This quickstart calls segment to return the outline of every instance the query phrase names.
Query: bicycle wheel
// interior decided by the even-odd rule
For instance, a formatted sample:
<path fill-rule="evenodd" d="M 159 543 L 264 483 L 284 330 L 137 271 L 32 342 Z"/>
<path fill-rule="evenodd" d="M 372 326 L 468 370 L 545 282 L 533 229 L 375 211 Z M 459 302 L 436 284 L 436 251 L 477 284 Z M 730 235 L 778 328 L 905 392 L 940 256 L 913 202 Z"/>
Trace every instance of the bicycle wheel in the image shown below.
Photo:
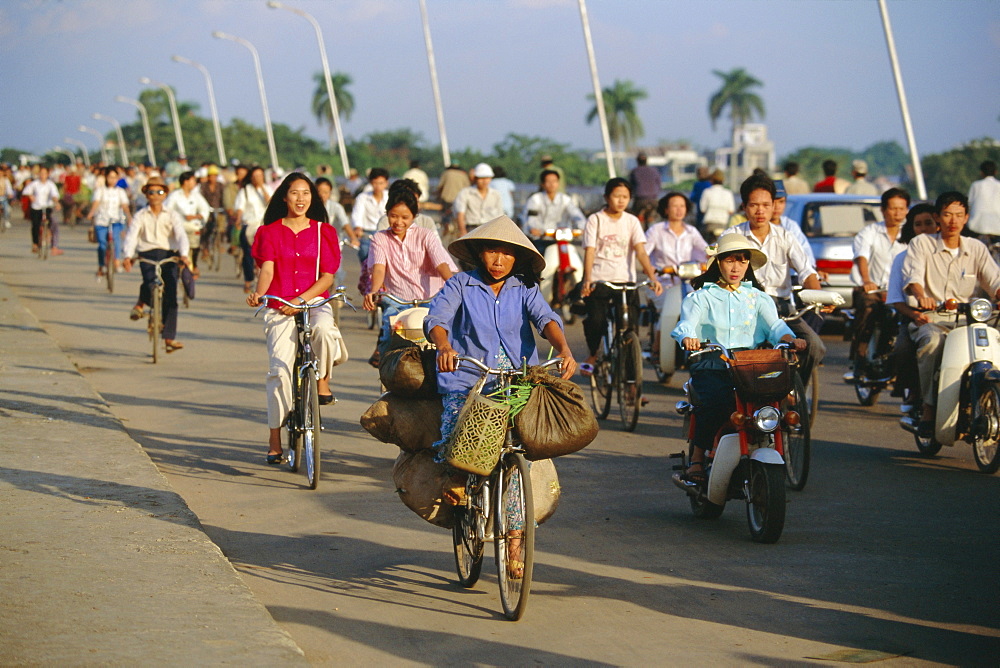
<path fill-rule="evenodd" d="M 505 616 L 512 621 L 520 620 L 526 607 L 532 577 L 535 527 L 532 491 L 528 463 L 521 454 L 509 453 L 501 459 L 499 474 L 494 492 L 495 507 L 494 522 L 494 545 L 501 601 Z"/>
<path fill-rule="evenodd" d="M 105 252 L 105 274 L 108 292 L 113 293 L 114 286 L 115 266 L 114 247 L 112 239 L 113 233 L 109 225 L 109 241 L 108 246 Z"/>
<path fill-rule="evenodd" d="M 305 470 L 310 489 L 317 489 L 320 475 L 320 442 L 321 420 L 320 416 L 316 372 L 310 371 L 302 385 L 303 393 L 300 406 L 302 418 L 302 453 Z"/>
<path fill-rule="evenodd" d="M 150 322 L 149 326 L 150 330 L 152 345 L 152 355 L 153 363 L 156 364 L 158 360 L 158 354 L 160 334 L 162 329 L 162 323 L 161 318 L 163 289 L 161 285 L 156 285 L 152 290 L 153 305 L 150 314 Z"/>
<path fill-rule="evenodd" d="M 809 421 L 803 410 L 800 406 L 805 406 L 805 391 L 800 375 L 795 373 L 793 379 L 792 402 L 786 401 L 782 411 L 793 410 L 799 413 L 800 419 L 798 425 L 792 426 L 782 423 L 782 437 L 785 462 L 786 482 L 789 488 L 800 492 L 805 486 L 809 473 L 811 450 L 811 431 Z"/>
<path fill-rule="evenodd" d="M 596 355 L 593 374 L 590 376 L 591 396 L 593 408 L 598 419 L 603 419 L 607 417 L 610 411 L 611 398 L 613 382 L 613 367 L 608 342 L 611 338 L 607 335 L 602 341 Z"/>
<path fill-rule="evenodd" d="M 819 411 L 819 368 L 814 366 L 812 372 L 809 376 L 809 381 L 805 387 L 806 404 L 809 408 L 808 414 L 809 416 L 809 428 L 816 424 L 816 416 Z"/>
<path fill-rule="evenodd" d="M 303 455 L 304 423 L 302 417 L 303 395 L 303 383 L 296 373 L 292 409 L 286 421 L 286 428 L 288 435 L 288 451 L 286 457 L 286 464 L 291 472 L 297 472 Z"/>
<path fill-rule="evenodd" d="M 619 352 L 618 374 L 616 379 L 618 400 L 621 418 L 624 430 L 630 432 L 636 428 L 638 420 L 642 393 L 642 364 L 641 345 L 635 332 L 629 331 L 622 337 Z"/>
<path fill-rule="evenodd" d="M 484 509 L 482 492 L 472 495 L 470 484 L 467 488 L 468 505 L 464 507 L 460 506 L 455 508 L 455 523 L 452 529 L 456 569 L 460 585 L 466 588 L 472 588 L 476 583 L 480 576 L 484 551 L 485 523 Z"/>

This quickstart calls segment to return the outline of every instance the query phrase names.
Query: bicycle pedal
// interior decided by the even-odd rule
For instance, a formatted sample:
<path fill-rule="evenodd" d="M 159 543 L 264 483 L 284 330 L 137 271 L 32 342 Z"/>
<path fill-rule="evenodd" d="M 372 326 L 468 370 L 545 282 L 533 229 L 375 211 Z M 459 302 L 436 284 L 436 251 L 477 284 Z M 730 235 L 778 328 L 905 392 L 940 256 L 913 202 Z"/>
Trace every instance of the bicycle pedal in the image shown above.
<path fill-rule="evenodd" d="M 678 452 L 668 455 L 668 459 L 682 459 L 686 456 L 684 452 Z"/>

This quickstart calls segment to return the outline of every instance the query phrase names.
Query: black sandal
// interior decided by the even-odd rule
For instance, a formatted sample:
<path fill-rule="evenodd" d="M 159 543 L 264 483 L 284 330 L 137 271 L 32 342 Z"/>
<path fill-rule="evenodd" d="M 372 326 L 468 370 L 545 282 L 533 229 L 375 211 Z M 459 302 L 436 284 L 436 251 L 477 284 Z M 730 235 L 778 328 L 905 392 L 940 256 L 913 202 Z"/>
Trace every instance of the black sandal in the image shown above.
<path fill-rule="evenodd" d="M 703 461 L 695 461 L 690 463 L 688 468 L 681 477 L 683 480 L 698 484 L 703 484 L 708 481 L 705 472 L 705 467 Z M 700 471 L 691 471 L 694 466 L 700 467 Z"/>

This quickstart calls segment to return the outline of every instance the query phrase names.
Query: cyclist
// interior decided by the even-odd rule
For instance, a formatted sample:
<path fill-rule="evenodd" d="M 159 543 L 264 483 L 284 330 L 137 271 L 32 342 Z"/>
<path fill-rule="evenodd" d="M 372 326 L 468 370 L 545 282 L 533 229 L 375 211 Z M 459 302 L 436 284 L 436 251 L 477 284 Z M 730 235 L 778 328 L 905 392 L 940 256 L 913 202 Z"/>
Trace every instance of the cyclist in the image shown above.
<path fill-rule="evenodd" d="M 364 308 L 372 312 L 378 305 L 379 295 L 383 288 L 395 296 L 407 301 L 428 299 L 438 292 L 444 283 L 453 275 L 454 266 L 435 231 L 414 225 L 419 209 L 418 199 L 419 187 L 408 179 L 400 179 L 389 188 L 387 203 L 388 229 L 377 232 L 372 236 L 369 260 L 372 268 L 371 288 L 364 298 Z M 382 304 L 383 319 L 376 349 L 368 362 L 373 366 L 378 366 L 382 349 L 390 338 L 390 317 L 409 307 L 388 300 Z"/>
<path fill-rule="evenodd" d="M 294 303 L 306 303 L 317 298 L 326 298 L 341 260 L 339 241 L 335 229 L 328 224 L 326 210 L 314 184 L 303 174 L 293 171 L 278 186 L 263 215 L 263 224 L 256 233 L 251 255 L 260 269 L 255 289 L 247 297 L 248 306 L 258 307 L 264 294 L 272 294 Z M 280 428 L 292 408 L 293 370 L 297 343 L 296 310 L 281 304 L 270 304 L 264 319 L 269 365 L 266 381 L 269 436 L 268 465 L 280 464 L 283 457 Z M 328 380 L 333 366 L 346 360 L 346 349 L 334 322 L 332 309 L 328 304 L 311 312 L 312 343 L 319 366 L 318 395 L 321 406 L 334 401 Z"/>
<path fill-rule="evenodd" d="M 254 260 L 251 254 L 251 248 L 257 230 L 262 223 L 265 210 L 271 198 L 271 191 L 265 185 L 265 174 L 263 168 L 259 166 L 251 167 L 241 184 L 234 203 L 235 216 L 234 227 L 239 230 L 239 242 L 243 252 L 242 261 L 244 284 L 244 292 L 250 293 L 254 277 Z"/>
<path fill-rule="evenodd" d="M 370 250 L 371 236 L 376 232 L 378 221 L 386 211 L 387 191 L 389 180 L 389 172 L 383 168 L 377 167 L 370 170 L 369 177 L 370 191 L 366 190 L 356 196 L 351 214 L 354 238 L 358 243 L 358 253 L 359 259 L 362 265 L 367 258 Z"/>
<path fill-rule="evenodd" d="M 626 211 L 632 195 L 630 183 L 624 178 L 613 178 L 606 183 L 604 191 L 605 207 L 588 218 L 584 234 L 585 257 L 581 295 L 586 300 L 587 314 L 583 324 L 589 355 L 579 368 L 584 375 L 592 375 L 597 351 L 607 322 L 609 302 L 613 292 L 604 285 L 593 285 L 596 281 L 635 282 L 635 262 L 636 258 L 650 280 L 654 295 L 659 296 L 663 290 L 645 249 L 646 238 L 638 218 Z M 633 290 L 629 296 L 630 312 L 638 313 L 638 294 Z M 629 318 L 632 327 L 639 318 Z"/>
<path fill-rule="evenodd" d="M 704 339 L 722 345 L 731 351 L 753 348 L 767 340 L 771 343 L 790 342 L 797 351 L 805 350 L 806 342 L 797 338 L 787 324 L 779 318 L 774 303 L 763 290 L 755 275 L 768 261 L 768 257 L 749 240 L 741 235 L 725 235 L 720 238 L 717 250 L 706 271 L 691 282 L 695 290 L 684 299 L 680 321 L 670 335 L 687 351 L 699 350 Z M 735 409 L 735 393 L 729 373 L 718 351 L 700 355 L 688 365 L 694 390 L 701 400 L 694 408 L 695 423 L 690 466 L 682 478 L 700 484 L 705 481 L 704 454 L 712 448 L 716 433 Z"/>
<path fill-rule="evenodd" d="M 161 177 L 150 177 L 143 189 L 149 205 L 136 213 L 126 235 L 122 254 L 124 267 L 127 272 L 131 271 L 133 254 L 138 253 L 138 257 L 160 262 L 171 257 L 178 257 L 181 263 L 190 266 L 188 238 L 184 231 L 183 218 L 163 207 L 168 188 Z M 162 335 L 167 353 L 171 353 L 184 347 L 176 338 L 177 322 L 177 283 L 180 269 L 175 261 L 161 265 L 161 274 L 163 283 L 162 318 Z M 146 263 L 139 263 L 143 281 L 138 300 L 130 314 L 132 321 L 144 317 L 143 305 L 152 305 L 152 291 L 156 277 L 156 266 Z"/>
<path fill-rule="evenodd" d="M 22 191 L 22 198 L 28 198 L 30 202 L 30 212 L 33 252 L 38 252 L 42 222 L 44 217 L 48 219 L 51 232 L 52 246 L 51 251 L 52 255 L 60 255 L 64 252 L 58 248 L 58 226 L 52 215 L 52 210 L 60 208 L 58 188 L 49 178 L 49 168 L 43 165 L 38 169 L 38 178 L 30 182 Z"/>
<path fill-rule="evenodd" d="M 104 169 L 104 186 L 95 189 L 87 219 L 93 221 L 98 245 L 98 279 L 104 276 L 106 271 L 121 271 L 122 237 L 125 221 L 131 222 L 130 202 L 127 192 L 122 188 L 117 186 L 118 178 L 118 170 L 114 165 Z M 115 267 L 105 267 L 107 248 L 109 241 L 115 244 Z"/>
<path fill-rule="evenodd" d="M 184 221 L 185 232 L 188 236 L 192 263 L 195 275 L 197 275 L 197 263 L 200 250 L 203 228 L 211 213 L 211 209 L 208 203 L 201 194 L 194 171 L 186 171 L 179 176 L 178 181 L 180 187 L 172 191 L 165 202 L 164 206 L 180 215 Z"/>

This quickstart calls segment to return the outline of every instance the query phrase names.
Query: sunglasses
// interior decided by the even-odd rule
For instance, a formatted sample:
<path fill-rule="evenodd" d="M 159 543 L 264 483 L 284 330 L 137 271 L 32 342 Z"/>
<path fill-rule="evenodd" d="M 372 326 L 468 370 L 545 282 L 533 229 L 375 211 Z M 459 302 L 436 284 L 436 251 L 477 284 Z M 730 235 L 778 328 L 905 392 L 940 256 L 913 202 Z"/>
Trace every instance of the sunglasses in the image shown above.
<path fill-rule="evenodd" d="M 146 191 L 147 196 L 148 195 L 165 195 L 166 191 L 162 189 L 151 189 Z"/>

